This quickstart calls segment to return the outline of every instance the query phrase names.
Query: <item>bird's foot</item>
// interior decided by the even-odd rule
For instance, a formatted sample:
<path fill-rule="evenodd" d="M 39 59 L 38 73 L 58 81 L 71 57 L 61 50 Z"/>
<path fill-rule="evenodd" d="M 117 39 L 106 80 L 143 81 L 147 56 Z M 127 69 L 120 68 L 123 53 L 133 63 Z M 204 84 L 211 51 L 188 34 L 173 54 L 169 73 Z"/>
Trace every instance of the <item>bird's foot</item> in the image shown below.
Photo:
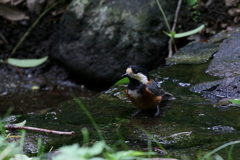
<path fill-rule="evenodd" d="M 142 112 L 142 110 L 138 110 L 133 114 L 132 115 L 133 117 L 137 115 L 138 113 Z"/>
<path fill-rule="evenodd" d="M 159 105 L 157 105 L 155 115 L 154 113 L 154 117 L 157 117 L 160 113 Z"/>

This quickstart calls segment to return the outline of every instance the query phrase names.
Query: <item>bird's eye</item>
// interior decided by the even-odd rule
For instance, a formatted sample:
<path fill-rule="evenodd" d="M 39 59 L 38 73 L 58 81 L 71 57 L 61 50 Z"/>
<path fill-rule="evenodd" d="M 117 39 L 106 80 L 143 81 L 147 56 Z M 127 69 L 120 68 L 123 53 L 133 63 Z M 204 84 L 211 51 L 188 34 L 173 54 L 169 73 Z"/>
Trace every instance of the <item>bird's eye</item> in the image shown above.
<path fill-rule="evenodd" d="M 133 73 L 138 73 L 138 70 L 136 69 L 132 69 Z"/>

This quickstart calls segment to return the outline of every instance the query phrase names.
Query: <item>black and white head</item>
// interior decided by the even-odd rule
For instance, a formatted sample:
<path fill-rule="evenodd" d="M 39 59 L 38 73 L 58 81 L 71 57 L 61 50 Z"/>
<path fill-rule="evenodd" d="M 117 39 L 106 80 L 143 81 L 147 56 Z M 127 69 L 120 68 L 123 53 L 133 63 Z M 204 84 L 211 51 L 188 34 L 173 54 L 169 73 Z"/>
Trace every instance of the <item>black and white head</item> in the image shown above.
<path fill-rule="evenodd" d="M 139 82 L 145 84 L 149 81 L 149 75 L 147 70 L 146 69 L 136 65 L 131 65 L 126 69 L 126 73 L 123 75 L 121 76 L 126 77 L 128 77 L 130 80 L 130 82 L 138 81 Z"/>

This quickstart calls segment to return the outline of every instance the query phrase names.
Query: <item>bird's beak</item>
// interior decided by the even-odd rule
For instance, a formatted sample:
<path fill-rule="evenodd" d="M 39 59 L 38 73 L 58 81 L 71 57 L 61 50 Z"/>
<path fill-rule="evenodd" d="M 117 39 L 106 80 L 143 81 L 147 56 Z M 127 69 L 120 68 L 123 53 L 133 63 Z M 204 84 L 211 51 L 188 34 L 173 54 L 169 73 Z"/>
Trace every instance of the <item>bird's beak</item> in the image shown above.
<path fill-rule="evenodd" d="M 121 76 L 122 78 L 127 77 L 129 77 L 128 73 L 126 73 Z"/>

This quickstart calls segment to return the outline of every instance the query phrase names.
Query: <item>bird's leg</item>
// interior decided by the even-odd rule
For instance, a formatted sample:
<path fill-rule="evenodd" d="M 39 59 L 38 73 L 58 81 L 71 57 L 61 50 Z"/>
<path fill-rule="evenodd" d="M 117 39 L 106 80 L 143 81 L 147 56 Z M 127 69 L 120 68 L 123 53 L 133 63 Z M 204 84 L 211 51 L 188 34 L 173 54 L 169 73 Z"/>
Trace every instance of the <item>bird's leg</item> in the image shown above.
<path fill-rule="evenodd" d="M 157 109 L 154 115 L 156 118 L 160 113 L 159 105 L 157 105 L 156 109 Z"/>
<path fill-rule="evenodd" d="M 132 116 L 134 117 L 135 116 L 139 113 L 143 111 L 141 110 L 137 110 Z"/>

